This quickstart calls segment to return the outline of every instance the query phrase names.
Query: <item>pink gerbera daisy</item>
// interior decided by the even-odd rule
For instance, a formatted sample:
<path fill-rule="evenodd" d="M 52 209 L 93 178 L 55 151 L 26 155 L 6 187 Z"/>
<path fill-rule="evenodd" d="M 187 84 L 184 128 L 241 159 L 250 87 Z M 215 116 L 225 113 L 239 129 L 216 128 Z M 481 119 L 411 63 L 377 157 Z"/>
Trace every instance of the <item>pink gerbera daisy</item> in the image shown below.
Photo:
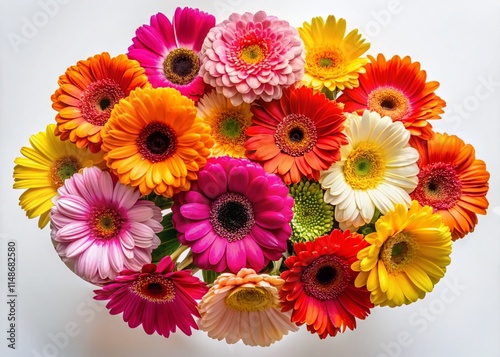
<path fill-rule="evenodd" d="M 229 18 L 210 30 L 205 40 L 202 51 L 204 55 L 200 73 L 206 82 L 230 99 L 235 106 L 245 102 L 250 103 L 259 98 L 267 102 L 281 97 L 283 87 L 289 86 L 301 79 L 304 74 L 303 43 L 296 29 L 287 22 L 279 19 L 274 16 L 268 16 L 263 10 L 253 14 L 247 12 L 242 15 L 234 13 Z"/>
<path fill-rule="evenodd" d="M 181 193 L 174 197 L 174 204 L 172 208 L 174 226 L 178 232 L 180 242 L 191 247 L 194 262 L 200 269 L 209 269 L 219 272 L 227 270 L 236 274 L 243 267 L 251 268 L 258 272 L 271 260 L 278 260 L 287 247 L 287 241 L 291 234 L 290 222 L 292 218 L 293 199 L 289 196 L 287 187 L 276 175 L 266 173 L 261 166 L 253 163 L 246 159 L 235 159 L 228 156 L 209 159 L 206 166 L 199 174 L 199 180 L 193 184 L 190 191 Z"/>
<path fill-rule="evenodd" d="M 133 43 L 128 49 L 128 57 L 137 60 L 144 69 L 146 74 L 153 87 L 172 87 L 178 90 L 184 95 L 196 101 L 205 93 L 205 85 L 202 78 L 199 74 L 201 59 L 200 52 L 205 38 L 208 32 L 215 24 L 215 16 L 199 10 L 186 7 L 182 9 L 177 7 L 172 23 L 164 14 L 159 13 L 151 17 L 149 25 L 144 25 L 138 28 Z"/>
<path fill-rule="evenodd" d="M 175 332 L 177 327 L 188 336 L 192 334 L 191 328 L 198 329 L 194 317 L 200 317 L 195 299 L 201 299 L 208 290 L 205 283 L 193 276 L 191 270 L 174 271 L 175 264 L 170 256 L 166 256 L 157 264 L 145 264 L 140 271 L 125 270 L 110 283 L 106 285 L 100 290 L 94 290 L 96 300 L 110 300 L 106 306 L 112 315 L 123 313 L 123 319 L 132 329 L 142 325 L 147 335 L 155 332 L 168 338 L 171 332 Z"/>
<path fill-rule="evenodd" d="M 160 241 L 156 234 L 162 231 L 162 219 L 161 210 L 150 201 L 140 199 L 140 192 L 119 182 L 107 172 L 94 167 L 83 169 L 82 173 L 75 174 L 64 182 L 63 186 L 58 189 L 58 197 L 51 211 L 52 240 L 60 257 L 77 275 L 90 282 L 99 285 L 111 280 L 124 269 L 137 270 L 144 265 L 151 262 L 151 251 L 159 246 Z"/>

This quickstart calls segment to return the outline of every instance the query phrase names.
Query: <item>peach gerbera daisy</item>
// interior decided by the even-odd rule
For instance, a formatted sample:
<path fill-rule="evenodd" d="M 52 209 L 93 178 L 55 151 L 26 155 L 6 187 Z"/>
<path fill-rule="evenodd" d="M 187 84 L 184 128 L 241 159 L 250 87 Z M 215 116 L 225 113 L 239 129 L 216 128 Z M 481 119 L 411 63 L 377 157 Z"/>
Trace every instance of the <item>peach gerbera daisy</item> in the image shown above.
<path fill-rule="evenodd" d="M 61 140 L 68 140 L 75 143 L 80 148 L 88 147 L 93 152 L 99 151 L 101 143 L 101 129 L 109 118 L 114 105 L 121 99 L 127 96 L 133 88 L 150 86 L 147 77 L 137 61 L 130 60 L 123 54 L 113 58 L 105 52 L 85 60 L 79 61 L 76 65 L 69 67 L 64 75 L 60 76 L 58 83 L 59 87 L 51 97 L 53 103 L 52 107 L 58 112 L 56 116 L 57 126 L 55 134 L 61 137 Z"/>

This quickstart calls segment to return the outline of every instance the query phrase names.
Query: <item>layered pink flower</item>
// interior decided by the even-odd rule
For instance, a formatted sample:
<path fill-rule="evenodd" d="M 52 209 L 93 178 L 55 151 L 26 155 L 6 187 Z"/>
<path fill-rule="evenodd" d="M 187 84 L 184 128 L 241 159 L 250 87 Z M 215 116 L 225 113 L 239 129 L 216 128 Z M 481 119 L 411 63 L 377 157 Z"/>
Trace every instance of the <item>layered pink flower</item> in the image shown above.
<path fill-rule="evenodd" d="M 190 191 L 182 192 L 174 198 L 174 204 L 172 208 L 174 226 L 178 232 L 180 242 L 191 247 L 194 262 L 200 269 L 208 269 L 220 272 L 228 270 L 234 273 L 245 267 L 259 271 L 271 260 L 278 260 L 287 247 L 287 241 L 291 234 L 290 222 L 292 218 L 293 199 L 288 195 L 288 189 L 278 176 L 265 172 L 261 166 L 246 159 L 236 159 L 228 157 L 210 158 L 204 169 L 200 171 L 198 181 L 193 184 Z"/>
<path fill-rule="evenodd" d="M 137 60 L 144 69 L 149 81 L 153 87 L 172 87 L 178 90 L 184 95 L 196 101 L 205 93 L 205 84 L 199 73 L 201 62 L 200 52 L 205 38 L 208 32 L 215 24 L 215 16 L 199 10 L 186 7 L 182 9 L 177 7 L 172 23 L 164 14 L 159 13 L 151 17 L 149 25 L 144 25 L 138 28 L 133 43 L 128 49 L 128 57 Z"/>
<path fill-rule="evenodd" d="M 106 306 L 112 315 L 123 313 L 123 319 L 132 329 L 142 325 L 147 335 L 155 332 L 168 338 L 171 332 L 175 332 L 177 327 L 188 336 L 192 334 L 192 329 L 198 329 L 194 317 L 200 317 L 195 300 L 201 299 L 208 290 L 205 283 L 193 276 L 190 270 L 173 271 L 176 264 L 171 260 L 170 256 L 166 256 L 157 264 L 145 264 L 140 271 L 125 270 L 110 283 L 105 285 L 101 290 L 94 290 L 95 294 L 94 299 L 99 300 L 109 300 Z"/>
<path fill-rule="evenodd" d="M 247 12 L 242 15 L 234 13 L 229 18 L 210 30 L 205 40 L 202 51 L 203 57 L 200 72 L 205 82 L 230 99 L 235 106 L 245 102 L 250 103 L 260 98 L 267 102 L 281 97 L 283 87 L 289 86 L 301 79 L 304 73 L 303 43 L 296 29 L 287 22 L 279 19 L 274 16 L 268 16 L 263 10 L 253 14 Z"/>
<path fill-rule="evenodd" d="M 159 246 L 160 241 L 156 234 L 163 230 L 161 210 L 150 201 L 140 199 L 139 191 L 121 184 L 107 172 L 91 166 L 65 180 L 63 187 L 58 188 L 58 196 L 51 211 L 51 236 L 57 252 L 61 258 L 77 275 L 94 284 L 102 284 L 113 279 L 124 269 L 139 270 L 143 265 L 151 262 L 151 251 Z"/>

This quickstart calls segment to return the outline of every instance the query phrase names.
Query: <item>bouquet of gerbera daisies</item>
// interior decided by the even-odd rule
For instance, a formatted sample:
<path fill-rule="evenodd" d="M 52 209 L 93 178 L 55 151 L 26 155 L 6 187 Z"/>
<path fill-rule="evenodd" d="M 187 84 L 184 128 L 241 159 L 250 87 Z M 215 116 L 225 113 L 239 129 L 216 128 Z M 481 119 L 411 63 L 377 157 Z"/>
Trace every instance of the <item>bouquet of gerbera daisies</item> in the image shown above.
<path fill-rule="evenodd" d="M 440 119 L 445 103 L 435 92 L 440 83 L 426 80 L 426 72 L 409 57 L 363 56 L 371 47 L 357 30 L 347 31 L 345 19 L 317 17 L 297 28 L 265 12 L 233 14 L 217 25 L 215 17 L 197 9 L 178 8 L 171 19 L 159 12 L 137 30 L 127 53 L 113 57 L 105 52 L 78 62 L 61 75 L 51 101 L 56 121 L 30 139 L 31 147 L 23 147 L 14 169 L 14 188 L 24 189 L 19 202 L 29 218 L 39 217 L 39 228 L 49 225 L 52 242 L 62 261 L 77 275 L 96 286 L 95 300 L 106 300 L 110 314 L 121 314 L 129 326 L 167 337 L 178 328 L 189 336 L 194 328 L 206 331 L 211 338 L 266 347 L 302 325 L 322 339 L 343 332 L 367 317 L 374 306 L 399 306 L 421 300 L 445 274 L 454 241 L 472 232 L 478 221 L 477 214 L 486 214 L 489 174 L 483 161 L 475 158 L 474 147 L 454 135 L 434 132 L 428 120 Z"/>

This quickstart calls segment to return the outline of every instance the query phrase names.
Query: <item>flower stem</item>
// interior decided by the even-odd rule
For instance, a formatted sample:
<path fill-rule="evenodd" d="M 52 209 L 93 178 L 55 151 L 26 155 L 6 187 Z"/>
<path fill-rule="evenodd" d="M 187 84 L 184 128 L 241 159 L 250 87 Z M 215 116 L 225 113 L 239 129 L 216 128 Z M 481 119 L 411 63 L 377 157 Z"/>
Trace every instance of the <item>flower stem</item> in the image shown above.
<path fill-rule="evenodd" d="M 176 262 L 178 258 L 179 258 L 181 254 L 189 248 L 189 246 L 185 245 L 181 245 L 175 252 L 170 255 L 172 261 Z"/>

